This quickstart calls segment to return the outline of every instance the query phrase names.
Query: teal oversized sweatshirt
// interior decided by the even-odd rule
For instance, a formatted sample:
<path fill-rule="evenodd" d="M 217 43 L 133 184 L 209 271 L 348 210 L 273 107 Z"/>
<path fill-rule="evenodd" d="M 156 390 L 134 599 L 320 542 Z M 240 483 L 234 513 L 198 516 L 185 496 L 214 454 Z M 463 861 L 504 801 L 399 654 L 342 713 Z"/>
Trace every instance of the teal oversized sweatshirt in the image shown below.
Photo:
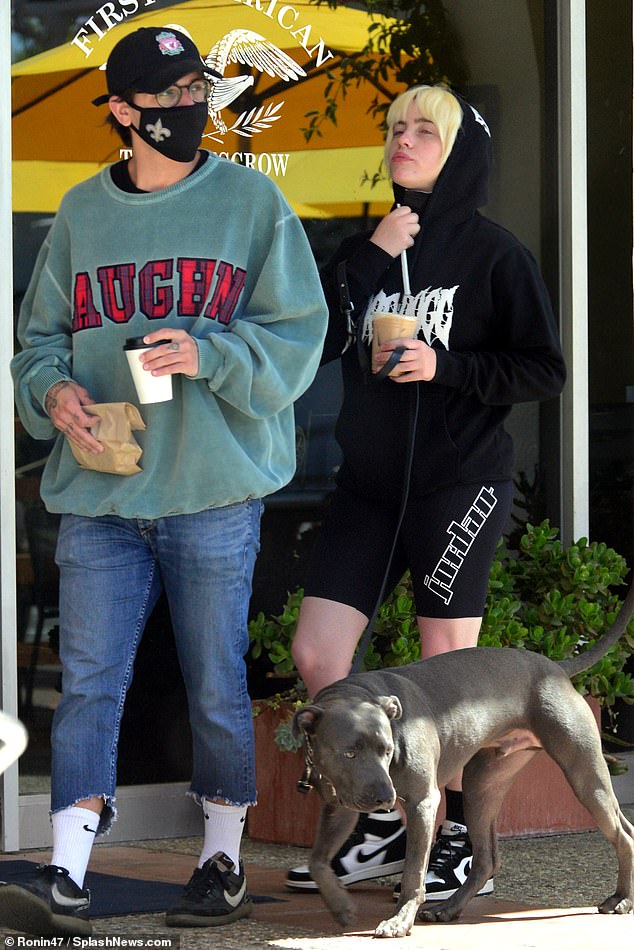
<path fill-rule="evenodd" d="M 109 168 L 68 191 L 39 255 L 21 311 L 17 335 L 23 348 L 12 361 L 18 411 L 26 429 L 36 439 L 56 439 L 42 476 L 41 494 L 49 511 L 95 516 L 110 514 L 150 519 L 231 504 L 272 493 L 290 481 L 296 464 L 293 403 L 311 383 L 319 362 L 328 317 L 315 264 L 301 224 L 275 185 L 261 174 L 210 154 L 200 169 L 179 183 L 154 193 L 129 194 L 114 186 Z M 85 387 L 96 403 L 128 401 L 138 405 L 148 429 L 134 434 L 142 448 L 141 473 L 125 477 L 80 469 L 63 435 L 56 430 L 44 410 L 45 394 L 54 383 L 71 378 Z M 123 347 L 126 338 L 165 328 L 183 328 L 196 339 L 200 357 L 197 378 L 173 375 L 173 400 L 139 406 Z"/>

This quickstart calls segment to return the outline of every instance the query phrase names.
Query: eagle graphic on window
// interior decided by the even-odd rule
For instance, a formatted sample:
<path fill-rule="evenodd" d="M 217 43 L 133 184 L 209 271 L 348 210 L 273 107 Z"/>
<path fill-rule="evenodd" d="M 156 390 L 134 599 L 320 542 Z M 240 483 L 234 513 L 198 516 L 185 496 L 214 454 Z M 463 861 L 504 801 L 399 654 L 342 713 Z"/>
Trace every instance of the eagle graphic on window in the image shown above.
<path fill-rule="evenodd" d="M 205 58 L 206 64 L 223 78 L 210 77 L 212 85 L 208 109 L 216 134 L 211 133 L 211 137 L 223 136 L 230 131 L 249 136 L 268 127 L 281 116 L 277 114 L 284 101 L 241 114 L 233 125 L 229 128 L 220 113 L 256 82 L 253 75 L 224 76 L 227 66 L 236 63 L 257 69 L 273 78 L 277 77 L 285 82 L 296 81 L 306 76 L 306 72 L 286 53 L 259 33 L 244 29 L 237 29 L 228 33 L 213 46 Z"/>

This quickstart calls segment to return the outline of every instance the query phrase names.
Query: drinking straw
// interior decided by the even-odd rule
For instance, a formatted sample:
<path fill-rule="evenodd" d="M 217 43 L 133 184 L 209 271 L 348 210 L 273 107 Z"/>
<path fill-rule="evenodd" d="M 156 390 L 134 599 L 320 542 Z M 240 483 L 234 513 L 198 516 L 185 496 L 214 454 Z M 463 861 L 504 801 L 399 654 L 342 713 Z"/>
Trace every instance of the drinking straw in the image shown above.
<path fill-rule="evenodd" d="M 407 257 L 405 248 L 400 255 L 401 260 L 402 278 L 405 295 L 410 295 L 411 291 L 409 278 Z M 401 207 L 401 205 L 397 203 L 397 207 Z"/>
<path fill-rule="evenodd" d="M 404 291 L 405 295 L 411 295 L 411 291 L 410 287 L 408 269 L 406 250 L 404 249 L 401 253 L 401 262 L 402 276 Z"/>

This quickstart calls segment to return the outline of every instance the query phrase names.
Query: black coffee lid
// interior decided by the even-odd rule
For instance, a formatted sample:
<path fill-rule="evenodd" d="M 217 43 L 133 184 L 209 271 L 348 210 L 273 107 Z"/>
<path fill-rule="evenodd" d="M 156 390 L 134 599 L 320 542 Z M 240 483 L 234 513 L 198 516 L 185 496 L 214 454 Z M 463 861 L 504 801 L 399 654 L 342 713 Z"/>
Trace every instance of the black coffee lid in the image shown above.
<path fill-rule="evenodd" d="M 150 345 L 144 342 L 144 336 L 134 336 L 136 337 L 127 338 L 124 347 L 125 350 L 131 349 L 135 349 L 148 347 Z"/>

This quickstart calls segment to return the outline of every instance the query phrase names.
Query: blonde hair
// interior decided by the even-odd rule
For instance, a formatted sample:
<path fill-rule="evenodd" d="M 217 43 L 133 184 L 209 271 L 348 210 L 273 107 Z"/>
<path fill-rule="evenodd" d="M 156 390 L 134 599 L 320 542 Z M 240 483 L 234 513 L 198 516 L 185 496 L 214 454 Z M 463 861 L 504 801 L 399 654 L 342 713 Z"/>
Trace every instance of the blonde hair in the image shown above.
<path fill-rule="evenodd" d="M 462 121 L 462 109 L 456 97 L 447 89 L 441 86 L 418 85 L 411 88 L 398 96 L 391 105 L 386 116 L 387 130 L 384 152 L 384 163 L 389 172 L 389 150 L 393 137 L 393 128 L 396 123 L 403 121 L 411 104 L 415 103 L 421 117 L 432 121 L 437 128 L 443 147 L 439 171 L 443 167 L 452 149 Z"/>

